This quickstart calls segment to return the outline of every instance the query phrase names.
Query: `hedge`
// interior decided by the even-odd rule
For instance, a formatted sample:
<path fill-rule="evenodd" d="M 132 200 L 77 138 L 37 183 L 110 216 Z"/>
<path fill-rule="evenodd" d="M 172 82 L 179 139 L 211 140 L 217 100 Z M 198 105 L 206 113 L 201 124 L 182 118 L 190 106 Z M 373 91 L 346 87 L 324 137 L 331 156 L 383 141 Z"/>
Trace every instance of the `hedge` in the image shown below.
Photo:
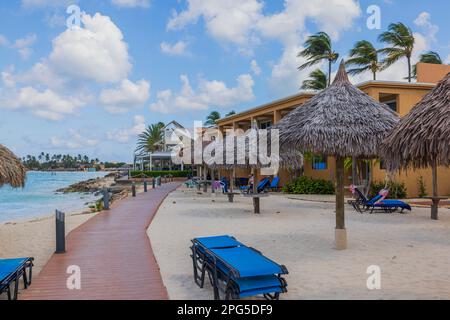
<path fill-rule="evenodd" d="M 404 183 L 397 182 L 393 181 L 389 182 L 388 181 L 387 188 L 389 189 L 389 193 L 387 199 L 405 199 L 407 196 L 407 189 Z M 387 183 L 379 181 L 381 182 L 374 182 L 372 183 L 370 188 L 369 197 L 373 198 L 375 196 L 381 191 L 379 190 L 385 189 Z"/>
<path fill-rule="evenodd" d="M 169 176 L 169 175 L 176 178 L 184 177 L 188 177 L 188 175 L 192 173 L 191 172 L 190 170 L 186 170 L 182 171 L 132 171 L 131 173 L 131 177 L 134 178 L 149 178 Z"/>
<path fill-rule="evenodd" d="M 330 195 L 334 194 L 334 186 L 331 181 L 321 180 L 315 180 L 305 176 L 303 176 L 286 185 L 283 189 L 284 192 L 294 194 L 315 194 Z"/>

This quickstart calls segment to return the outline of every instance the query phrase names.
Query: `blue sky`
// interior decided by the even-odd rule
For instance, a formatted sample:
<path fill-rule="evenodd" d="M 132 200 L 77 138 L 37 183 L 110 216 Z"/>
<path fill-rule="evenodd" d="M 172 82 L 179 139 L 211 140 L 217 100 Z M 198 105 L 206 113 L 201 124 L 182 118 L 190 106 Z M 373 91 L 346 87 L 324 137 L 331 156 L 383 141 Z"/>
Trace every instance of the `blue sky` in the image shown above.
<path fill-rule="evenodd" d="M 225 114 L 231 110 L 240 111 L 296 92 L 311 70 L 297 71 L 296 67 L 303 61 L 296 56 L 308 35 L 323 30 L 332 36 L 335 48 L 344 58 L 355 42 L 364 39 L 376 42 L 377 36 L 392 22 L 402 21 L 410 26 L 416 34 L 415 60 L 421 52 L 431 50 L 438 51 L 445 61 L 450 62 L 450 40 L 446 32 L 449 28 L 448 15 L 450 4 L 447 0 L 360 0 L 288 0 L 284 1 L 240 0 L 71 0 L 16 0 L 0 2 L 0 142 L 21 156 L 42 152 L 72 154 L 81 153 L 111 161 L 131 161 L 137 134 L 149 124 L 159 121 L 168 122 L 174 119 L 191 128 L 194 120 L 203 120 L 213 109 Z M 70 4 L 77 4 L 83 13 L 81 27 L 68 29 L 66 21 L 69 16 L 66 11 Z M 381 10 L 381 31 L 367 28 L 367 7 L 377 5 Z M 406 76 L 406 62 L 401 61 L 380 75 L 380 79 L 399 80 Z M 370 74 L 353 77 L 354 82 L 369 80 Z"/>

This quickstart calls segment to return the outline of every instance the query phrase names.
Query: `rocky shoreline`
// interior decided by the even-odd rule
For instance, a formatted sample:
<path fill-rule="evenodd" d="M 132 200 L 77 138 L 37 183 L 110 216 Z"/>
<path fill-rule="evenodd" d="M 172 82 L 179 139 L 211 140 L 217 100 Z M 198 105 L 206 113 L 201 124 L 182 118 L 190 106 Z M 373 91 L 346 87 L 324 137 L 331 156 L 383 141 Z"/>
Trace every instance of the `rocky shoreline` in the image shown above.
<path fill-rule="evenodd" d="M 67 187 L 56 190 L 57 193 L 93 193 L 100 196 L 106 187 L 112 195 L 110 199 L 111 203 L 115 202 L 130 196 L 131 192 L 131 185 L 117 184 L 116 179 L 118 176 L 116 172 L 113 172 L 102 178 L 91 179 L 73 184 Z M 95 211 L 101 211 L 103 208 L 102 203 L 102 199 L 101 199 L 89 207 Z M 88 203 L 85 205 L 89 205 L 92 203 Z"/>
<path fill-rule="evenodd" d="M 56 192 L 61 193 L 93 193 L 101 191 L 104 187 L 108 188 L 116 184 L 115 183 L 116 173 L 111 173 L 102 178 L 91 179 L 73 184 L 67 187 L 56 190 Z"/>

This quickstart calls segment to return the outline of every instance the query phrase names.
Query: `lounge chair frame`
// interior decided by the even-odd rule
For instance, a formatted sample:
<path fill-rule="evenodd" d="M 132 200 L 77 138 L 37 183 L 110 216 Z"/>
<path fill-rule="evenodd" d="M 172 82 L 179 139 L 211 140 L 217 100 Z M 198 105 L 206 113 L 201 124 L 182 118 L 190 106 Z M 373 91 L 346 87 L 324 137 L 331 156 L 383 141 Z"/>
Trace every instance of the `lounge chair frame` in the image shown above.
<path fill-rule="evenodd" d="M 194 272 L 194 281 L 200 288 L 204 287 L 206 275 L 207 275 L 214 292 L 214 300 L 221 300 L 221 291 L 224 295 L 225 300 L 232 300 L 239 299 L 240 293 L 239 287 L 233 279 L 240 278 L 240 274 L 238 270 L 216 255 L 211 250 L 195 239 L 193 239 L 191 248 Z M 266 259 L 279 266 L 282 273 L 275 275 L 280 282 L 280 287 L 283 293 L 287 292 L 287 281 L 280 275 L 289 273 L 287 269 L 284 265 L 280 265 L 265 256 Z M 270 294 L 262 294 L 266 300 L 279 300 L 280 293 Z M 261 255 L 261 252 L 251 247 L 246 247 L 251 250 L 252 250 Z M 220 249 L 227 249 L 226 247 Z M 219 265 L 224 267 L 219 267 Z"/>
<path fill-rule="evenodd" d="M 376 212 L 380 212 L 390 214 L 397 212 L 404 214 L 406 209 L 394 204 L 384 203 L 378 204 L 366 198 L 364 194 L 357 188 L 355 188 L 358 196 L 357 200 L 348 201 L 353 206 L 356 211 L 362 214 L 368 212 L 372 214 Z"/>
<path fill-rule="evenodd" d="M 19 283 L 21 278 L 23 279 L 24 289 L 26 289 L 31 285 L 32 279 L 32 271 L 34 258 L 25 258 L 22 264 L 19 265 L 14 272 L 13 272 L 0 283 L 0 295 L 6 292 L 8 300 L 17 300 L 18 296 L 19 287 Z M 10 288 L 13 286 L 13 289 Z"/>

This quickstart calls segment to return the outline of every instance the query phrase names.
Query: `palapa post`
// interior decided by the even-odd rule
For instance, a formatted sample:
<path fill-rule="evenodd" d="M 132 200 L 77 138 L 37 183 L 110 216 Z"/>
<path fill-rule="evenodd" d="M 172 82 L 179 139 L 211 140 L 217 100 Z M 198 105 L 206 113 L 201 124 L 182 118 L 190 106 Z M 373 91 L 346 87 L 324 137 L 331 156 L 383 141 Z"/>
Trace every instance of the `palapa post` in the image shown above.
<path fill-rule="evenodd" d="M 336 240 L 336 248 L 340 250 L 347 248 L 347 233 L 345 225 L 344 190 L 344 159 L 348 157 L 367 159 L 376 158 L 379 153 L 379 146 L 388 133 L 399 121 L 398 115 L 386 105 L 378 102 L 351 84 L 346 73 L 344 60 L 342 62 L 333 84 L 290 113 L 273 128 L 280 129 L 280 147 L 281 151 L 294 148 L 302 152 L 308 152 L 330 156 L 334 156 L 336 160 Z"/>
<path fill-rule="evenodd" d="M 399 123 L 384 141 L 381 150 L 382 156 L 390 171 L 412 169 L 431 168 L 433 181 L 433 195 L 431 198 L 433 202 L 431 219 L 438 220 L 438 209 L 439 201 L 444 198 L 439 197 L 437 170 L 438 166 L 442 166 L 446 167 L 450 166 L 450 72 L 446 77 L 437 84 L 435 88 L 424 97 Z"/>

